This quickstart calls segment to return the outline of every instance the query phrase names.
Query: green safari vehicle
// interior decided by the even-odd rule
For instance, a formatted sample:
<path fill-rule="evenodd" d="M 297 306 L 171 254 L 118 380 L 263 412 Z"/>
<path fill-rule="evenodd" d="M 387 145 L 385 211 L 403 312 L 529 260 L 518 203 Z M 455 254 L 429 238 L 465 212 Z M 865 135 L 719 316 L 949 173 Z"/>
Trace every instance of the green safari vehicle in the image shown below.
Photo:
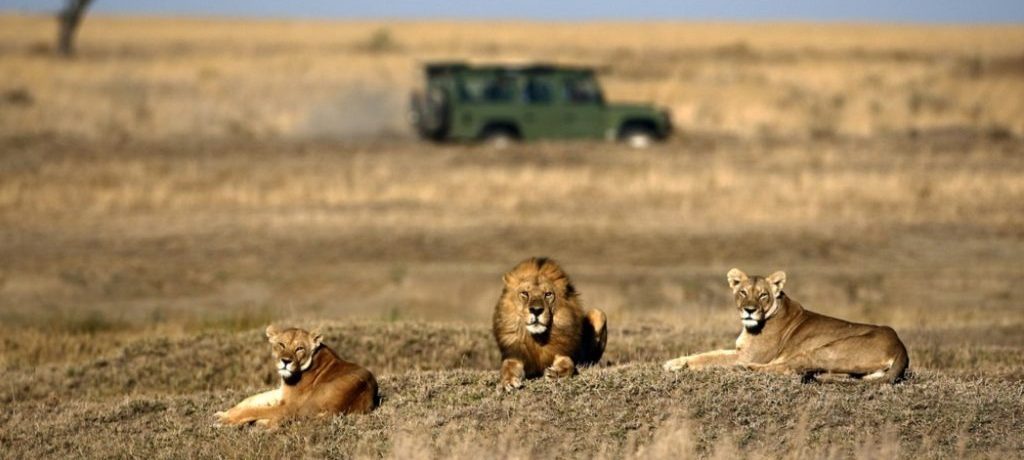
<path fill-rule="evenodd" d="M 603 139 L 623 142 L 633 147 L 642 148 L 667 138 L 673 130 L 668 111 L 648 105 L 606 103 L 592 68 L 538 64 L 523 66 L 493 65 L 471 65 L 463 63 L 431 63 L 424 67 L 426 81 L 423 90 L 412 93 L 409 120 L 421 137 L 433 141 L 479 141 L 501 147 L 516 141 L 547 139 Z"/>

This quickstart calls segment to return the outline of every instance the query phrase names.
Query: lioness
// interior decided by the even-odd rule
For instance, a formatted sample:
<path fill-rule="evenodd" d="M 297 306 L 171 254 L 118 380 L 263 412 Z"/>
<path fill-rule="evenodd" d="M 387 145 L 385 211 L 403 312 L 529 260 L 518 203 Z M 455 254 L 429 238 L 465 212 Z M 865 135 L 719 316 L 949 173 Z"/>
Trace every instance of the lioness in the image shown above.
<path fill-rule="evenodd" d="M 664 369 L 672 371 L 688 368 L 696 370 L 714 366 L 738 366 L 766 372 L 801 374 L 806 381 L 824 374 L 849 376 L 857 379 L 876 380 L 893 383 L 902 379 L 909 363 L 906 348 L 892 328 L 881 326 L 853 323 L 808 311 L 782 291 L 787 275 L 780 270 L 767 277 L 749 276 L 734 267 L 727 275 L 744 328 L 737 340 L 735 350 L 723 350 L 681 357 L 664 363 Z"/>
<path fill-rule="evenodd" d="M 266 328 L 266 336 L 272 347 L 272 354 L 282 381 L 280 388 L 255 395 L 244 400 L 230 410 L 216 413 L 220 423 L 230 425 L 246 424 L 254 422 L 271 426 L 289 418 L 329 415 L 341 413 L 366 413 L 375 408 L 378 400 L 378 386 L 374 376 L 365 368 L 339 358 L 334 351 L 322 343 L 322 334 L 295 328 L 278 328 L 272 325 Z"/>
<path fill-rule="evenodd" d="M 600 310 L 592 309 L 585 313 L 580 304 L 579 295 L 566 274 L 555 261 L 544 257 L 526 259 L 503 276 L 504 288 L 495 308 L 493 319 L 493 333 L 501 352 L 502 360 L 499 388 L 508 391 L 522 387 L 524 378 L 543 375 L 549 378 L 569 377 L 575 373 L 577 364 L 592 364 L 599 361 L 607 341 L 606 315 Z"/>

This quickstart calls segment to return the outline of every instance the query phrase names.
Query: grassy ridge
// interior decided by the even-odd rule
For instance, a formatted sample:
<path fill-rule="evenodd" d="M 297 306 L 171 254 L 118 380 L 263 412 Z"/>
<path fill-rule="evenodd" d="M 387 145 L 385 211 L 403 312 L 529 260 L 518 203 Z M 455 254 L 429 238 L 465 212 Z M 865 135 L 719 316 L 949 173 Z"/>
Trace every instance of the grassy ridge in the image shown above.
<path fill-rule="evenodd" d="M 254 388 L 276 384 L 278 377 L 269 360 L 261 329 L 232 335 L 214 332 L 175 339 L 161 337 L 133 340 L 98 357 L 33 368 L 28 362 L 13 359 L 7 367 L 17 370 L 3 399 L 8 401 L 43 398 L 61 389 L 74 390 L 76 397 L 104 398 L 130 394 L 172 394 L 238 387 Z M 400 323 L 359 323 L 322 327 L 326 341 L 345 356 L 383 375 L 395 375 L 408 371 L 495 370 L 500 360 L 489 329 L 440 323 Z M 945 373 L 965 378 L 978 377 L 1012 380 L 1022 378 L 1022 371 L 1017 365 L 1024 356 L 1024 351 L 1003 342 L 1017 339 L 1016 330 L 994 330 L 971 334 L 966 330 L 950 330 L 940 334 L 910 329 L 900 333 L 910 349 L 912 368 Z M 610 345 L 603 359 L 605 367 L 656 364 L 681 354 L 730 347 L 730 337 L 666 325 L 634 323 L 614 327 L 610 333 Z M 11 330 L 7 338 L 12 344 L 30 335 Z M 94 337 L 73 336 L 84 346 Z M 31 359 L 31 351 L 22 348 L 20 356 Z"/>
<path fill-rule="evenodd" d="M 271 434 L 254 429 L 212 429 L 212 413 L 272 384 L 274 377 L 260 333 L 208 334 L 181 340 L 150 339 L 131 344 L 100 360 L 52 367 L 45 371 L 9 374 L 0 396 L 6 408 L 0 419 L 0 443 L 11 456 L 103 456 L 113 452 L 156 458 L 201 456 L 248 457 L 256 455 L 391 457 L 396 458 L 450 456 L 470 458 L 482 455 L 589 457 L 597 453 L 607 457 L 672 458 L 679 456 L 741 453 L 751 457 L 860 456 L 942 457 L 970 452 L 1011 455 L 1024 447 L 1015 421 L 1024 416 L 1021 380 L 978 370 L 1003 362 L 999 357 L 948 362 L 942 371 L 917 366 L 908 382 L 899 385 L 801 384 L 798 379 L 731 371 L 665 373 L 658 360 L 681 348 L 703 345 L 698 337 L 665 328 L 617 328 L 611 339 L 607 362 L 566 381 L 533 380 L 521 391 L 508 395 L 497 394 L 497 357 L 486 330 L 439 325 L 397 324 L 332 325 L 326 339 L 346 356 L 367 363 L 380 377 L 384 405 L 371 415 L 292 423 Z M 910 339 L 911 350 L 923 348 Z"/>

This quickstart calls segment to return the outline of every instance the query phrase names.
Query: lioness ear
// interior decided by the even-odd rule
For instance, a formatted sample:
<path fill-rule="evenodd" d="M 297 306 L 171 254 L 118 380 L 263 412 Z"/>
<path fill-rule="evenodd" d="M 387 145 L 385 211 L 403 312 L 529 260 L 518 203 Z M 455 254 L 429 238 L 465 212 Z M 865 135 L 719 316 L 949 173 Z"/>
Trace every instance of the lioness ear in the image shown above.
<path fill-rule="evenodd" d="M 265 333 L 266 337 L 269 339 L 276 335 L 280 332 L 279 328 L 274 325 L 270 325 L 266 328 Z"/>
<path fill-rule="evenodd" d="M 766 279 L 771 285 L 774 297 L 778 297 L 781 292 L 786 281 L 786 276 L 785 272 L 781 271 L 776 271 L 767 277 Z"/>
<path fill-rule="evenodd" d="M 323 336 L 318 327 L 309 332 L 312 338 L 314 348 L 319 347 L 322 343 Z"/>
<path fill-rule="evenodd" d="M 511 273 L 505 273 L 502 278 L 505 285 L 510 285 L 512 280 L 512 276 Z"/>
<path fill-rule="evenodd" d="M 744 272 L 737 268 L 732 268 L 727 274 L 728 283 L 731 289 L 736 290 L 739 284 L 747 280 L 748 276 Z"/>

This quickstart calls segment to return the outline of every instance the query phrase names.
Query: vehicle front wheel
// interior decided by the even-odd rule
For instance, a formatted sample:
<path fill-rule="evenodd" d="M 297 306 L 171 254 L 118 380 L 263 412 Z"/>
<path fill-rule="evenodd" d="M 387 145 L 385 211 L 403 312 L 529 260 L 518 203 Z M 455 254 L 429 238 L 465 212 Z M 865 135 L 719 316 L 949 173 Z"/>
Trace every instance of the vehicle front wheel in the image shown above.
<path fill-rule="evenodd" d="M 621 141 L 628 146 L 635 149 L 645 149 L 650 147 L 657 139 L 655 135 L 650 129 L 642 127 L 631 127 L 625 129 L 620 137 Z"/>

